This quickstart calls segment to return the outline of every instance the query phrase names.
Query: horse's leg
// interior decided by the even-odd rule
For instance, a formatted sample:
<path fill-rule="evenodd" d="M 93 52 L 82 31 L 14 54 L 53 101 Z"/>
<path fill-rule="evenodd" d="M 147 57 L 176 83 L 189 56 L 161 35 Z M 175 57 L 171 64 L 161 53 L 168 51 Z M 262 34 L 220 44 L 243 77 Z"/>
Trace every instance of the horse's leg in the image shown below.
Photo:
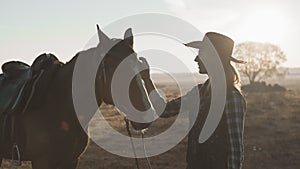
<path fill-rule="evenodd" d="M 40 158 L 32 160 L 32 169 L 53 169 L 56 167 L 52 166 L 54 165 L 50 163 L 49 158 Z"/>
<path fill-rule="evenodd" d="M 60 169 L 76 169 L 77 168 L 78 160 L 73 160 L 75 161 L 68 162 L 64 162 L 57 168 Z"/>

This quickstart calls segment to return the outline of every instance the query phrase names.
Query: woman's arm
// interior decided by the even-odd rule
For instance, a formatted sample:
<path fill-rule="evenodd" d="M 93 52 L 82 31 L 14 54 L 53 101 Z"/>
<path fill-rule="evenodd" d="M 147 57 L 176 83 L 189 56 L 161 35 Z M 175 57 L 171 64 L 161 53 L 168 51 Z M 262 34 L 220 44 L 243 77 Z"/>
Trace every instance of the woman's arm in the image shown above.
<path fill-rule="evenodd" d="M 163 97 L 161 97 L 152 81 L 150 77 L 149 69 L 149 65 L 145 58 L 140 58 L 141 61 L 140 66 L 142 71 L 140 73 L 142 78 L 151 102 L 159 117 L 166 118 L 174 116 L 178 114 L 180 109 L 181 98 L 178 98 L 169 102 L 166 102 Z"/>
<path fill-rule="evenodd" d="M 181 102 L 181 97 L 175 99 L 169 102 L 166 102 L 163 97 L 161 97 L 157 90 L 152 81 L 148 79 L 144 81 L 150 100 L 152 103 L 154 108 L 159 116 L 163 118 L 167 118 L 175 116 L 179 113 Z"/>

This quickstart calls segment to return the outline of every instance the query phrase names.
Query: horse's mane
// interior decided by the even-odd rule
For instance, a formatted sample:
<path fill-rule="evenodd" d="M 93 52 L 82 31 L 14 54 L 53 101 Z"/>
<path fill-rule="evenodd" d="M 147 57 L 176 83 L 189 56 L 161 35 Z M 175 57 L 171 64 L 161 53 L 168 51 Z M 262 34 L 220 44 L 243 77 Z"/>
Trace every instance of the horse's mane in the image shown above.
<path fill-rule="evenodd" d="M 95 47 L 85 50 L 77 52 L 75 56 L 69 61 L 65 64 L 75 64 L 76 61 L 80 54 L 81 55 L 83 56 L 84 55 L 89 55 L 93 54 L 96 48 L 97 47 Z"/>

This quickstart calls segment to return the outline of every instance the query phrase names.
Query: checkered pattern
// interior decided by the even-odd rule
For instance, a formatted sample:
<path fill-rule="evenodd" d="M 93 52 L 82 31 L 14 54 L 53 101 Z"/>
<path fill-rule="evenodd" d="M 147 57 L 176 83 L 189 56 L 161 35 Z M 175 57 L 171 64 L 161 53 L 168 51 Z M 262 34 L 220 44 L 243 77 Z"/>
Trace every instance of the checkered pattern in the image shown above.
<path fill-rule="evenodd" d="M 228 141 L 229 145 L 228 146 L 229 150 L 228 159 L 228 169 L 241 169 L 242 165 L 243 157 L 243 143 L 244 121 L 244 117 L 246 110 L 246 103 L 244 97 L 238 90 L 234 89 L 230 91 L 232 93 L 227 93 L 228 95 L 226 103 L 224 110 L 226 117 L 228 132 Z M 192 106 L 193 104 L 190 96 L 198 92 L 197 87 L 201 92 L 200 97 L 205 95 L 210 89 L 210 85 L 208 80 L 205 84 L 196 86 L 189 92 L 184 96 L 171 101 L 167 103 L 165 111 L 159 116 L 165 118 L 176 116 L 179 112 L 181 101 L 184 99 L 188 99 Z M 156 110 L 157 109 L 155 105 L 163 104 L 165 100 L 161 98 L 157 92 L 156 94 L 149 97 L 154 106 Z"/>
<path fill-rule="evenodd" d="M 229 146 L 228 165 L 228 169 L 239 169 L 242 167 L 243 155 L 243 144 L 244 122 L 244 117 L 246 110 L 246 103 L 243 96 L 241 95 L 239 91 L 233 90 L 230 97 L 227 100 L 224 113 L 226 114 L 226 118 L 228 127 L 228 140 Z"/>

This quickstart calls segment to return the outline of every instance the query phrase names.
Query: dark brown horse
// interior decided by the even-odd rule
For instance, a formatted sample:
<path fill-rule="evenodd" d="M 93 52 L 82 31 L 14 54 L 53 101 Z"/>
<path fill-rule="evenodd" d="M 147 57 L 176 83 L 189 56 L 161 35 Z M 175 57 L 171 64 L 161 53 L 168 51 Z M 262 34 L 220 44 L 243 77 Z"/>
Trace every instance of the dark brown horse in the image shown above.
<path fill-rule="evenodd" d="M 16 137 L 16 141 L 20 149 L 22 161 L 32 161 L 32 165 L 33 169 L 76 169 L 78 158 L 84 151 L 88 143 L 88 137 L 85 131 L 85 127 L 96 111 L 96 110 L 86 112 L 83 116 L 79 118 L 75 111 L 72 93 L 74 92 L 73 83 L 74 70 L 79 58 L 88 61 L 95 55 L 99 58 L 104 57 L 99 67 L 97 67 L 94 93 L 97 99 L 98 105 L 104 102 L 108 104 L 115 105 L 111 92 L 111 84 L 114 72 L 120 63 L 126 59 L 135 64 L 127 67 L 129 71 L 135 72 L 138 63 L 138 59 L 133 49 L 133 36 L 130 28 L 125 32 L 124 39 L 111 39 L 107 36 L 98 28 L 98 34 L 100 42 L 97 47 L 80 52 L 69 62 L 60 66 L 56 72 L 47 91 L 42 97 L 43 101 L 41 106 L 34 106 L 35 96 L 33 96 L 32 101 L 29 105 L 24 114 L 16 116 L 16 127 L 15 131 Z M 150 110 L 154 112 L 144 89 L 141 78 L 137 74 L 130 83 L 129 91 L 129 95 L 132 105 L 137 109 L 143 111 Z M 6 144 L 0 146 L 0 159 L 5 158 L 10 159 L 12 151 L 12 143 L 6 140 Z M 133 128 L 140 130 L 148 127 L 150 123 L 132 122 Z M 126 105 L 123 105 L 120 109 L 126 113 Z M 86 98 L 81 98 L 83 102 L 87 102 Z M 88 67 L 93 65 L 85 65 Z"/>

